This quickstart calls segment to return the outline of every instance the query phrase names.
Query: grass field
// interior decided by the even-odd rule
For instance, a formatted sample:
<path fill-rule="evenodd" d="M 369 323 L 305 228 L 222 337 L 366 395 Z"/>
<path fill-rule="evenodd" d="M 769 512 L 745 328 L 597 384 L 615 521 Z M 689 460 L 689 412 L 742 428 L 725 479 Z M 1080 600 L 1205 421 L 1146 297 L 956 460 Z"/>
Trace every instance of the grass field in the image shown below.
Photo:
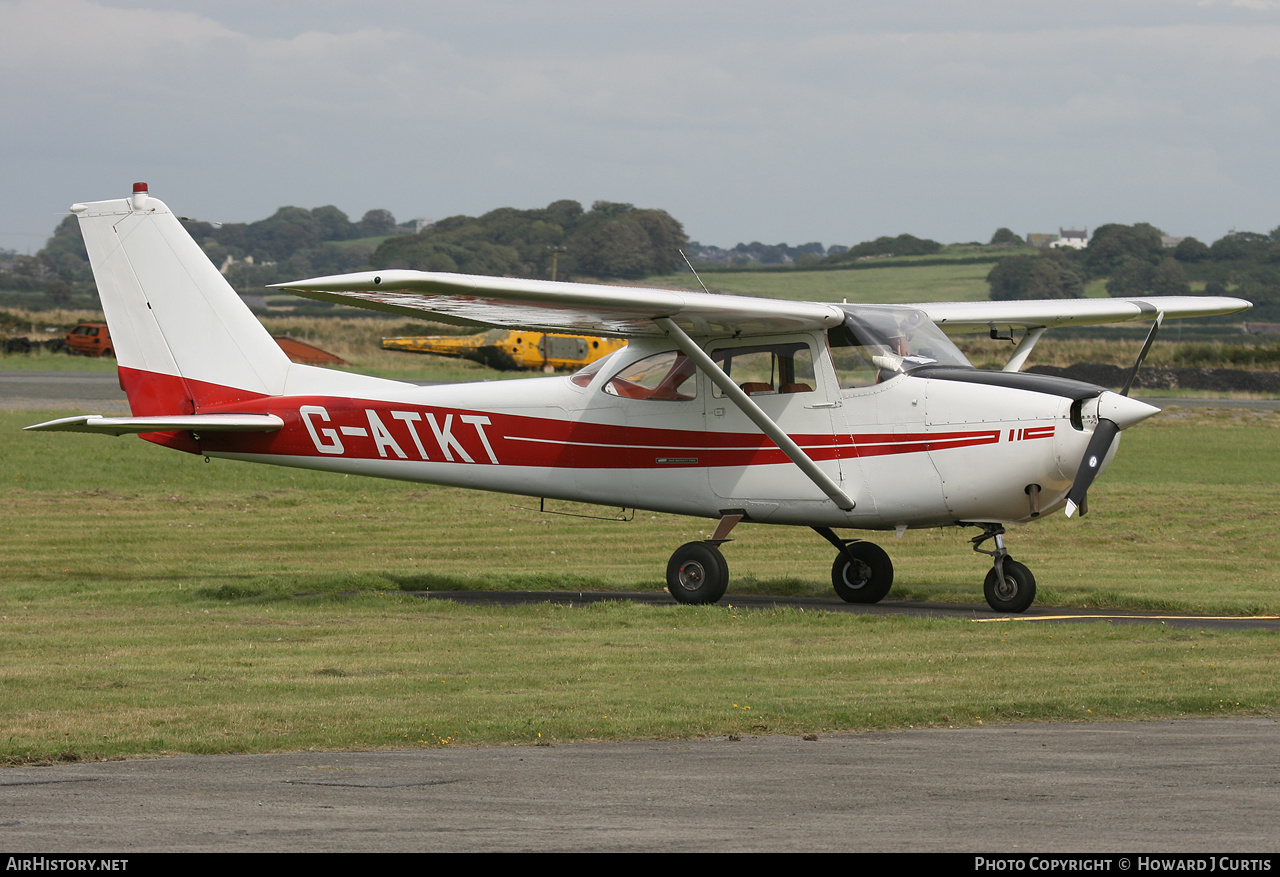
<path fill-rule="evenodd" d="M 984 624 L 797 611 L 738 611 L 734 593 L 828 594 L 831 548 L 806 529 L 742 526 L 726 552 L 734 577 L 724 606 L 662 608 L 623 603 L 585 607 L 476 608 L 414 598 L 406 590 L 462 588 L 660 590 L 666 558 L 678 543 L 706 536 L 708 522 L 639 513 L 630 524 L 544 515 L 515 508 L 535 503 L 511 497 L 200 459 L 125 438 L 20 433 L 19 428 L 56 412 L 0 413 L 0 469 L 8 499 L 0 513 L 0 758 L 16 764 L 145 754 L 554 742 L 755 733 L 781 734 L 1004 722 L 1275 714 L 1280 708 L 1277 637 L 1265 632 L 1180 631 L 1158 626 Z M 1199 413 L 1174 409 L 1125 434 L 1117 462 L 1090 492 L 1091 515 L 1081 520 L 1054 519 L 1010 533 L 1010 550 L 1037 573 L 1041 603 L 1242 614 L 1279 611 L 1280 416 L 1239 411 Z M 987 563 L 967 549 L 968 531 L 932 530 L 879 538 L 899 570 L 892 599 L 980 600 Z"/>
<path fill-rule="evenodd" d="M 710 291 L 766 297 L 831 302 L 893 303 L 984 300 L 990 297 L 986 277 L 994 263 L 978 263 L 955 265 L 939 265 L 923 262 L 917 265 L 837 271 L 773 272 L 751 271 L 709 274 L 702 278 Z M 702 289 L 688 272 L 673 275 L 647 278 L 644 285 L 664 287 Z"/>

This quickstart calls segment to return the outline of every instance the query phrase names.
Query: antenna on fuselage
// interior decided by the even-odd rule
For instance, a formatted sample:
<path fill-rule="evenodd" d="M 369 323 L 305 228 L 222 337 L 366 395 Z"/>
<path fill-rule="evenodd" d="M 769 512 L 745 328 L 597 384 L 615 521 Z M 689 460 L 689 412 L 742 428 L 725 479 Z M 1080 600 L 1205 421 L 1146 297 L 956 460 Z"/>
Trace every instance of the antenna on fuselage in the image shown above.
<path fill-rule="evenodd" d="M 704 291 L 710 294 L 709 291 L 692 265 L 689 259 L 682 249 L 678 249 L 682 257 L 702 287 Z"/>

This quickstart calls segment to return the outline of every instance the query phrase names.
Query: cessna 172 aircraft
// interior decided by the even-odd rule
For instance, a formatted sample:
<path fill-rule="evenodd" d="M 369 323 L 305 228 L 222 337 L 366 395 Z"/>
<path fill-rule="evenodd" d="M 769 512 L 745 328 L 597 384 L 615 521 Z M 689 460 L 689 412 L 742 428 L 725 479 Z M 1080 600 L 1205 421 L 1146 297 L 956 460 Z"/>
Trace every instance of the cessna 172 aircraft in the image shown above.
<path fill-rule="evenodd" d="M 169 210 L 139 182 L 130 198 L 75 205 L 132 412 L 130 417 L 76 416 L 27 428 L 140 436 L 150 442 L 194 454 L 697 516 L 719 521 L 711 538 L 678 547 L 666 568 L 669 591 L 680 603 L 715 603 L 730 579 L 721 547 L 738 522 L 809 526 L 834 546 L 833 588 L 847 602 L 877 602 L 891 590 L 894 565 L 875 543 L 838 537 L 839 529 L 898 531 L 952 525 L 979 528 L 972 547 L 994 559 L 983 590 L 996 611 L 1023 612 L 1034 600 L 1035 576 L 1007 554 L 1004 525 L 1028 522 L 1058 509 L 1085 514 L 1087 488 L 1114 456 L 1119 432 L 1159 410 L 1096 385 L 1019 372 L 1039 337 L 1048 327 L 1141 320 L 1153 322 L 1145 351 L 1162 319 L 1231 313 L 1250 307 L 1247 301 L 1223 297 L 940 303 L 884 307 L 781 301 L 707 293 L 391 270 L 326 277 L 276 285 L 302 296 L 457 324 L 628 338 L 628 346 L 570 376 L 426 387 L 291 363 Z M 943 332 L 1024 333 L 1003 371 L 976 370 Z"/>

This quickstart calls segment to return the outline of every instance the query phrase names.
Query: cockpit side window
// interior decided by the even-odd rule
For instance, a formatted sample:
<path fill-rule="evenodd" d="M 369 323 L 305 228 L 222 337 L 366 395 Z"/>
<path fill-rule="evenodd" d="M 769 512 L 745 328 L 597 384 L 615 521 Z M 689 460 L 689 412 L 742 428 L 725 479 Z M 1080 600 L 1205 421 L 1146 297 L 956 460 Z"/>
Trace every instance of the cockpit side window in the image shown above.
<path fill-rule="evenodd" d="M 880 369 L 871 362 L 871 358 L 877 351 L 866 347 L 857 339 L 845 323 L 829 330 L 827 337 L 833 365 L 838 381 L 838 386 L 842 389 L 856 388 L 874 385 L 880 378 Z"/>
<path fill-rule="evenodd" d="M 696 398 L 695 364 L 681 351 L 667 351 L 639 360 L 624 368 L 605 384 L 604 391 L 609 394 L 630 399 L 669 401 L 684 401 Z"/>

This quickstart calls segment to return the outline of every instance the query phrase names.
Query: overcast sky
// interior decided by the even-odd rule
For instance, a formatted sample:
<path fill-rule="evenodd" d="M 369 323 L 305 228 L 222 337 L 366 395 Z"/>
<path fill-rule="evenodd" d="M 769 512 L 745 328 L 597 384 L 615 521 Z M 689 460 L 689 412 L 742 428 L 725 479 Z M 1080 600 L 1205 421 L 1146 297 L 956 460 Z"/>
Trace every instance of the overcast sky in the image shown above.
<path fill-rule="evenodd" d="M 425 0 L 0 0 L 0 128 L 3 145 L 0 246 L 34 253 L 72 202 L 125 196 L 142 179 L 178 213 L 210 221 L 257 221 L 281 206 L 336 205 L 355 220 L 371 208 L 387 208 L 400 220 L 543 206 L 558 199 L 621 201 L 669 210 L 694 240 L 729 247 L 740 241 L 842 244 L 906 232 L 947 242 L 985 240 L 1001 225 L 1023 234 L 1115 222 L 1151 221 L 1169 233 L 1212 241 L 1233 229 L 1267 232 L 1280 224 L 1280 3 L 1273 0 L 892 0 L 742 0 L 713 3 L 684 0 L 429 2 Z"/>

